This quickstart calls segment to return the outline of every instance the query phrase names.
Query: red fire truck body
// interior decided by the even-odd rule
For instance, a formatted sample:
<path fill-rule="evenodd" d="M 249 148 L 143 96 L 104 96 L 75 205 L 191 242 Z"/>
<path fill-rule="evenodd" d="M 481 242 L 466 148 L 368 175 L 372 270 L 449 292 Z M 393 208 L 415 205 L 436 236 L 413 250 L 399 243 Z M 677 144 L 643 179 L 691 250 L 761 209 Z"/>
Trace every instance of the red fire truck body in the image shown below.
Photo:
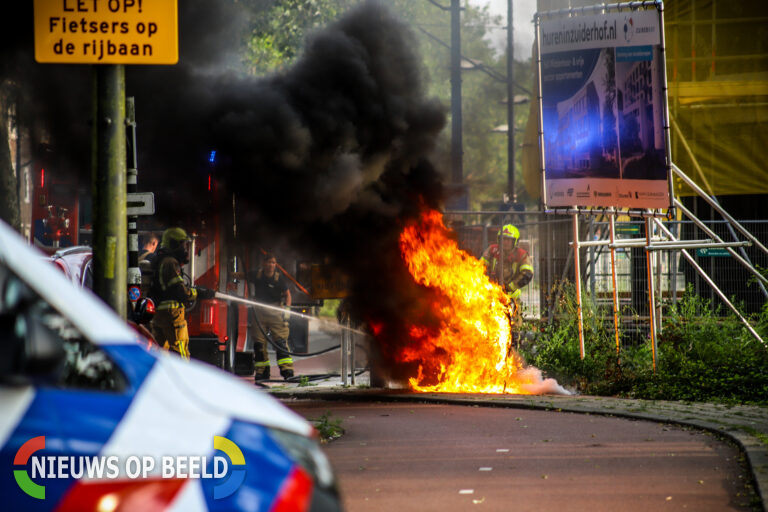
<path fill-rule="evenodd" d="M 181 223 L 193 239 L 189 263 L 182 269 L 189 278 L 189 283 L 239 297 L 248 298 L 248 288 L 244 279 L 235 279 L 234 275 L 244 275 L 246 268 L 243 264 L 248 261 L 256 262 L 261 250 L 259 246 L 232 242 L 236 237 L 231 233 L 235 218 L 232 199 L 220 197 L 212 166 L 209 174 L 203 179 L 209 200 L 197 213 L 201 219 L 197 228 L 187 223 Z M 253 372 L 252 349 L 248 340 L 248 305 L 216 298 L 200 301 L 186 311 L 190 338 L 190 353 L 194 357 L 233 372 L 245 374 Z M 34 244 L 51 254 L 60 248 L 91 243 L 91 223 L 82 223 L 83 218 L 90 219 L 87 194 L 80 190 L 74 179 L 49 171 L 42 163 L 37 165 L 38 173 L 34 185 L 33 230 Z M 296 328 L 306 338 L 306 324 Z"/>
<path fill-rule="evenodd" d="M 235 371 L 237 362 L 243 361 L 238 373 L 252 372 L 252 366 L 247 360 L 253 352 L 245 352 L 246 348 L 248 317 L 246 305 L 219 299 L 200 300 L 197 305 L 189 310 L 187 317 L 190 340 L 190 351 L 193 357 L 203 360 L 231 371 Z M 233 263 L 227 264 L 234 259 L 228 256 L 221 229 L 214 229 L 209 231 L 192 232 L 193 241 L 189 263 L 184 269 L 191 279 L 192 284 L 243 297 L 247 297 L 247 288 L 243 281 L 237 282 L 231 277 L 234 273 Z M 219 220 L 214 218 L 214 222 L 208 224 L 218 228 Z"/>
<path fill-rule="evenodd" d="M 32 210 L 33 242 L 38 248 L 50 253 L 54 252 L 59 248 L 74 246 L 80 244 L 80 192 L 76 184 L 59 173 L 39 163 L 37 167 L 37 174 L 33 182 L 33 201 Z"/>

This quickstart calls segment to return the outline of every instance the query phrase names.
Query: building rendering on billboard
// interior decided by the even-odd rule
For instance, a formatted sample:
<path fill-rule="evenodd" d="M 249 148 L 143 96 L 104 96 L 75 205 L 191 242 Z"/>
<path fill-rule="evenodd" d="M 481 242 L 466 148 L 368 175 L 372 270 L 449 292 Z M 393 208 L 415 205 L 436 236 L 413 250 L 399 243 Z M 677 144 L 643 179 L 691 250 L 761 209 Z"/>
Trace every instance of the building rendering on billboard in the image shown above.
<path fill-rule="evenodd" d="M 543 17 L 539 21 L 539 65 L 542 130 L 540 145 L 543 151 L 543 199 L 546 207 L 607 207 L 641 209 L 661 209 L 670 207 L 668 135 L 664 120 L 668 118 L 663 53 L 663 37 L 660 11 L 646 10 L 584 14 L 579 10 Z"/>

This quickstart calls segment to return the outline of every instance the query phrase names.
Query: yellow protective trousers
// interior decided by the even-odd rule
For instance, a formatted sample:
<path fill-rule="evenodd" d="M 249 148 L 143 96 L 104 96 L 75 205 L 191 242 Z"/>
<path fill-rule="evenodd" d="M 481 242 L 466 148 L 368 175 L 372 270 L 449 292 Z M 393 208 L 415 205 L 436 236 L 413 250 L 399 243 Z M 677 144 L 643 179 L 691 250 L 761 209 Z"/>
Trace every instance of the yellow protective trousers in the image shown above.
<path fill-rule="evenodd" d="M 284 321 L 281 313 L 276 311 L 263 309 L 256 311 L 252 308 L 250 311 L 249 326 L 250 334 L 254 342 L 254 354 L 255 366 L 258 372 L 260 367 L 269 366 L 268 347 L 268 342 L 262 330 L 269 331 L 273 342 L 279 346 L 282 350 L 276 348 L 277 365 L 282 370 L 293 370 L 293 359 L 288 353 L 291 349 L 287 342 L 289 334 L 289 329 L 288 322 Z M 255 323 L 257 319 L 261 325 L 262 329 Z"/>
<path fill-rule="evenodd" d="M 157 343 L 162 347 L 173 352 L 178 353 L 184 360 L 189 360 L 189 337 L 185 315 L 185 308 L 181 307 L 157 311 L 151 323 L 151 332 Z"/>

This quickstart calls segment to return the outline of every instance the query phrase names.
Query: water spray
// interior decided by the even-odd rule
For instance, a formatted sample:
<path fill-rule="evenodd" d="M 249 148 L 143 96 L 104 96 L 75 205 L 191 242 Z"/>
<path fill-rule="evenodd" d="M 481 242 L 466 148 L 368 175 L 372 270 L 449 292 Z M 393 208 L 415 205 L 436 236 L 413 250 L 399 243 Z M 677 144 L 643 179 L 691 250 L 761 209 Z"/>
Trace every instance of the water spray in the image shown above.
<path fill-rule="evenodd" d="M 215 294 L 215 298 L 228 301 L 237 302 L 260 308 L 271 310 L 309 320 L 314 320 L 331 326 L 336 327 L 365 336 L 370 335 L 367 332 L 347 326 L 301 313 L 292 311 L 282 307 L 264 303 L 247 299 L 234 295 L 217 292 Z"/>

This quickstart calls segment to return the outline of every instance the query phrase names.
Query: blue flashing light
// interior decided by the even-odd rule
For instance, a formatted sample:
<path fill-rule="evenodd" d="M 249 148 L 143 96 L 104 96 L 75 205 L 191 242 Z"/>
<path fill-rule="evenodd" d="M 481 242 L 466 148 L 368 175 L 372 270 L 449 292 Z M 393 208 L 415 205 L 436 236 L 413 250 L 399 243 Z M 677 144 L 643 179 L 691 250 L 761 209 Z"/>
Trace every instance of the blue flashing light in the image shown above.
<path fill-rule="evenodd" d="M 209 158 L 209 162 L 211 163 L 215 163 L 216 155 L 216 150 L 212 150 L 210 153 Z"/>

